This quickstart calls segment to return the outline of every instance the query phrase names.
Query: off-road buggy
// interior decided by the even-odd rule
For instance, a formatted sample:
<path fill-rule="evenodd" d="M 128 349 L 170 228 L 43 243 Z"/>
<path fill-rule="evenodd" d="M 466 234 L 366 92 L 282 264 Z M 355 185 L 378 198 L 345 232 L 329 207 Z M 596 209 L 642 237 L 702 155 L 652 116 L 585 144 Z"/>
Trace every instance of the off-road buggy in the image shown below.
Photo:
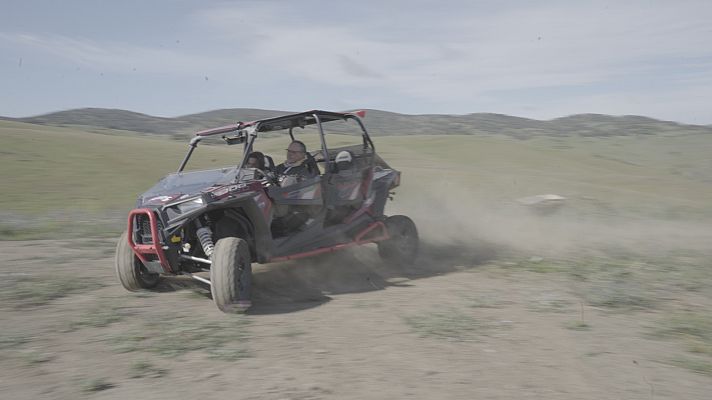
<path fill-rule="evenodd" d="M 119 280 L 127 290 L 136 291 L 155 287 L 163 275 L 186 275 L 210 285 L 214 302 L 224 312 L 243 310 L 251 306 L 252 263 L 267 263 L 296 259 L 375 242 L 381 257 L 388 262 L 406 264 L 414 262 L 419 246 L 417 229 L 411 219 L 400 215 L 385 217 L 384 210 L 386 202 L 400 182 L 400 172 L 392 168 L 379 156 L 360 118 L 365 112 L 341 113 L 316 110 L 221 127 L 197 132 L 190 142 L 188 152 L 176 172 L 165 177 L 138 198 L 136 206 L 128 215 L 128 229 L 119 240 L 116 251 L 115 266 Z M 310 131 L 322 148 L 306 153 L 306 165 L 315 173 L 309 177 L 289 179 L 275 175 L 275 167 L 271 157 L 265 156 L 265 169 L 249 168 L 245 165 L 258 137 L 273 137 L 282 132 L 285 147 L 300 133 L 299 140 Z M 210 170 L 184 171 L 199 142 L 211 140 L 229 145 L 242 144 L 242 154 L 235 165 Z M 345 124 L 357 134 L 349 137 L 357 144 L 330 148 L 326 141 L 343 142 Z M 198 274 L 209 271 L 210 280 Z"/>

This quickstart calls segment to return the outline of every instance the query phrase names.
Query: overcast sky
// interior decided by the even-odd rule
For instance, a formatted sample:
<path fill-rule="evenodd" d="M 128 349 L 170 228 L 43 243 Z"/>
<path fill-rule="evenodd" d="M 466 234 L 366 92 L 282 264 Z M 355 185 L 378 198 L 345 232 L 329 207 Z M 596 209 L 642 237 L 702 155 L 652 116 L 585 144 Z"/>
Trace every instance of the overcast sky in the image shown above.
<path fill-rule="evenodd" d="M 1 0 L 0 5 L 0 116 L 21 117 L 80 107 L 120 108 L 159 116 L 175 116 L 217 109 L 238 107 L 301 111 L 315 108 L 337 110 L 368 108 L 412 114 L 493 112 L 545 120 L 577 113 L 634 114 L 695 124 L 712 124 L 712 1 L 316 1 L 97 1 L 66 1 Z"/>

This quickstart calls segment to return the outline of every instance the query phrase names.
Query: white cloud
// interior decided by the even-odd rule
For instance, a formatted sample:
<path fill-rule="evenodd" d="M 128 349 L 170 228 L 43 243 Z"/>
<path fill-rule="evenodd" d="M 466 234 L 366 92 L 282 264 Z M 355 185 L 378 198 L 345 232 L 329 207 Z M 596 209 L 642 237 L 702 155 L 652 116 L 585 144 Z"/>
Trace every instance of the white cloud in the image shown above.
<path fill-rule="evenodd" d="M 540 116 L 611 109 L 612 103 L 621 108 L 609 112 L 617 114 L 638 113 L 650 115 L 675 109 L 700 109 L 703 97 L 708 104 L 712 79 L 712 2 L 673 2 L 637 1 L 620 3 L 586 2 L 474 2 L 446 3 L 400 2 L 367 2 L 345 13 L 326 9 L 327 2 L 259 2 L 222 3 L 203 6 L 194 13 L 184 31 L 199 45 L 176 48 L 148 46 L 144 44 L 112 42 L 58 34 L 32 34 L 0 33 L 0 45 L 4 42 L 99 71 L 152 73 L 175 78 L 206 75 L 234 83 L 259 81 L 265 92 L 251 94 L 251 100 L 266 107 L 286 108 L 274 100 L 274 93 L 300 86 L 314 91 L 305 95 L 310 102 L 347 105 L 358 100 L 354 106 L 400 105 L 400 112 L 439 112 L 462 113 L 486 110 L 509 113 L 536 109 Z M 532 103 L 533 92 L 552 97 Z M 616 101 L 622 98 L 636 99 L 632 101 Z M 226 90 L 220 98 L 230 97 Z"/>
<path fill-rule="evenodd" d="M 254 63 L 272 65 L 293 76 L 333 85 L 359 86 L 366 85 L 386 87 L 419 97 L 441 99 L 467 97 L 492 91 L 568 85 L 582 85 L 605 81 L 646 70 L 649 63 L 664 60 L 674 61 L 684 57 L 712 56 L 706 44 L 712 41 L 707 15 L 676 4 L 658 4 L 653 7 L 643 7 L 644 3 L 611 7 L 591 3 L 549 6 L 537 4 L 484 15 L 448 15 L 446 20 L 427 21 L 431 24 L 442 24 L 443 34 L 434 36 L 451 38 L 445 43 L 422 35 L 416 26 L 398 26 L 411 33 L 406 41 L 375 40 L 373 35 L 363 34 L 371 29 L 368 20 L 312 19 L 291 19 L 294 10 L 284 5 L 253 3 L 205 10 L 201 13 L 202 21 L 227 36 L 242 37 L 249 31 L 251 40 L 245 47 Z M 344 62 L 345 58 L 358 62 L 360 74 L 353 69 L 356 64 Z"/>
<path fill-rule="evenodd" d="M 18 33 L 0 33 L 0 42 L 12 44 L 26 50 L 32 50 L 62 60 L 71 65 L 103 72 L 129 73 L 134 71 L 178 77 L 185 76 L 206 76 L 232 73 L 239 59 L 229 54 L 202 54 L 192 51 L 177 50 L 159 47 L 152 47 L 113 42 L 100 42 L 85 38 L 74 38 L 61 35 L 45 35 Z"/>

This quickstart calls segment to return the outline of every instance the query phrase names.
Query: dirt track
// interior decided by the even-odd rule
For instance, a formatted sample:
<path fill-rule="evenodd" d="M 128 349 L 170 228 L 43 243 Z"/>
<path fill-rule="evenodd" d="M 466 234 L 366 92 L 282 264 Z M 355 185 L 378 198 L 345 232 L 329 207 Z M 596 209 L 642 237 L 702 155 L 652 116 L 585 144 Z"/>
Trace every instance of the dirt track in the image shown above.
<path fill-rule="evenodd" d="M 246 315 L 228 316 L 217 311 L 200 284 L 178 278 L 162 285 L 160 293 L 132 294 L 122 290 L 113 275 L 113 241 L 97 240 L 87 243 L 72 241 L 0 242 L 3 275 L 0 344 L 0 397 L 6 399 L 142 398 L 161 399 L 392 399 L 397 398 L 440 399 L 616 399 L 707 399 L 712 391 L 712 379 L 670 363 L 683 352 L 680 343 L 652 338 L 648 333 L 666 313 L 665 307 L 616 313 L 585 304 L 568 278 L 557 274 L 543 274 L 515 267 L 493 248 L 446 248 L 427 245 L 418 265 L 404 270 L 381 264 L 373 247 L 335 254 L 303 262 L 255 266 L 255 307 Z M 29 288 L 42 284 L 59 294 L 56 299 L 40 299 Z M 696 298 L 673 296 L 668 301 L 695 305 Z M 32 301 L 45 304 L 27 306 Z"/>

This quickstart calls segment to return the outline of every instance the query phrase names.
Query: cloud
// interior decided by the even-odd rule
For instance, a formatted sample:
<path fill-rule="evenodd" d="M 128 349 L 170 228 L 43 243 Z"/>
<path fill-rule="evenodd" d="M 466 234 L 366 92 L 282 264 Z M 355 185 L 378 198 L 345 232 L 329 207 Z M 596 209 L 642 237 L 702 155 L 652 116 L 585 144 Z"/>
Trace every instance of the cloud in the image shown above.
<path fill-rule="evenodd" d="M 248 5 L 218 7 L 200 12 L 204 23 L 228 36 L 243 37 L 248 31 L 252 40 L 245 48 L 253 62 L 281 67 L 286 73 L 326 84 L 343 85 L 381 85 L 413 95 L 432 98 L 448 98 L 454 94 L 483 93 L 487 91 L 567 85 L 581 85 L 610 80 L 645 70 L 650 63 L 711 54 L 706 44 L 712 39 L 706 15 L 672 4 L 661 3 L 653 7 L 641 7 L 642 3 L 611 7 L 594 4 L 523 5 L 488 13 L 447 14 L 415 26 L 393 23 L 410 35 L 398 35 L 394 38 L 369 35 L 375 29 L 368 20 L 328 18 L 318 20 L 290 18 L 297 12 L 287 4 L 253 3 Z M 439 33 L 429 36 L 431 25 L 439 26 Z"/>
<path fill-rule="evenodd" d="M 0 42 L 20 47 L 26 51 L 31 50 L 62 61 L 70 65 L 103 72 L 130 73 L 136 71 L 141 73 L 156 74 L 178 77 L 187 76 L 207 76 L 221 74 L 229 74 L 231 70 L 239 60 L 229 55 L 200 54 L 195 51 L 178 50 L 160 47 L 137 46 L 132 44 L 113 42 L 101 42 L 85 38 L 76 38 L 53 34 L 0 33 Z"/>
<path fill-rule="evenodd" d="M 697 109 L 712 81 L 712 29 L 709 20 L 712 15 L 712 3 L 637 1 L 618 3 L 588 2 L 451 2 L 446 6 L 433 2 L 379 2 L 338 14 L 321 2 L 287 2 L 241 1 L 206 5 L 194 10 L 184 29 L 185 37 L 194 38 L 192 49 L 184 40 L 179 48 L 160 47 L 57 34 L 0 33 L 0 43 L 10 44 L 71 63 L 103 71 L 134 71 L 171 77 L 210 76 L 210 82 L 224 81 L 309 90 L 309 102 L 344 104 L 350 97 L 375 108 L 389 106 L 393 111 L 462 113 L 481 111 L 512 113 L 518 110 L 536 110 L 545 116 L 571 110 L 570 105 L 581 104 L 580 113 L 606 108 L 610 104 L 619 104 L 619 114 L 650 110 Z M 251 99 L 268 107 L 271 100 L 266 92 L 252 95 Z M 606 102 L 623 97 L 636 98 L 635 102 Z"/>
<path fill-rule="evenodd" d="M 352 58 L 346 55 L 342 54 L 338 56 L 341 66 L 346 73 L 358 78 L 380 78 L 381 74 L 371 70 L 370 68 L 358 62 Z"/>
<path fill-rule="evenodd" d="M 140 46 L 123 43 L 108 43 L 57 35 L 0 34 L 0 40 L 11 41 L 85 66 L 103 70 L 129 71 L 135 68 L 146 72 L 182 75 L 230 75 L 236 67 L 261 76 L 269 72 L 332 86 L 385 88 L 411 96 L 439 100 L 485 94 L 492 91 L 580 85 L 605 82 L 648 71 L 658 62 L 672 62 L 681 69 L 692 68 L 690 60 L 712 56 L 708 44 L 712 39 L 707 15 L 679 5 L 662 3 L 647 8 L 635 3 L 607 7 L 593 3 L 536 4 L 522 3 L 514 7 L 479 10 L 475 7 L 467 12 L 434 12 L 426 18 L 423 10 L 403 8 L 401 19 L 393 17 L 390 29 L 384 29 L 384 17 L 350 18 L 331 16 L 309 18 L 310 8 L 292 3 L 256 2 L 223 3 L 197 12 L 195 18 L 197 30 L 209 33 L 204 48 L 181 50 Z M 710 79 L 712 72 L 698 69 L 695 75 L 679 83 L 693 85 L 699 79 Z M 409 16 L 421 24 L 403 23 Z"/>

